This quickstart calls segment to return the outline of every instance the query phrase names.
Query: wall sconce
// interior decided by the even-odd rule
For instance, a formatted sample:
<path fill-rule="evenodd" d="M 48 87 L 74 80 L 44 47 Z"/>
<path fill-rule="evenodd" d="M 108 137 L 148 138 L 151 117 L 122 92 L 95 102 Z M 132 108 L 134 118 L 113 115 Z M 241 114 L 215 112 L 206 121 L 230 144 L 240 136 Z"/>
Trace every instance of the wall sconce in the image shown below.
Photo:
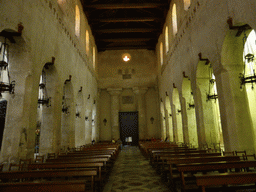
<path fill-rule="evenodd" d="M 44 67 L 45 69 L 49 69 L 49 66 L 53 66 L 55 61 L 55 57 L 52 57 L 52 61 L 51 62 L 47 62 Z"/>
<path fill-rule="evenodd" d="M 65 83 L 63 84 L 65 84 L 71 81 L 72 76 L 70 75 L 69 74 L 69 79 L 65 80 Z"/>
<path fill-rule="evenodd" d="M 76 118 L 80 118 L 80 112 L 76 112 Z"/>
<path fill-rule="evenodd" d="M 88 121 L 88 117 L 86 116 L 85 115 L 85 120 Z"/>
<path fill-rule="evenodd" d="M 199 57 L 200 62 L 201 61 L 205 61 L 205 65 L 207 65 L 211 62 L 207 59 L 203 59 L 202 57 L 202 54 L 200 52 L 198 55 Z"/>
<path fill-rule="evenodd" d="M 152 117 L 150 119 L 152 125 L 154 121 L 154 118 Z"/>
<path fill-rule="evenodd" d="M 68 106 L 64 107 L 66 106 L 62 106 L 62 112 L 68 114 L 69 113 L 68 110 Z"/>
<path fill-rule="evenodd" d="M 106 126 L 107 120 L 105 117 L 103 121 L 104 125 L 105 126 Z"/>
<path fill-rule="evenodd" d="M 195 105 L 194 104 L 190 104 L 189 102 L 189 109 L 194 108 L 195 108 Z"/>
<path fill-rule="evenodd" d="M 82 86 L 81 86 L 78 92 L 82 92 Z"/>

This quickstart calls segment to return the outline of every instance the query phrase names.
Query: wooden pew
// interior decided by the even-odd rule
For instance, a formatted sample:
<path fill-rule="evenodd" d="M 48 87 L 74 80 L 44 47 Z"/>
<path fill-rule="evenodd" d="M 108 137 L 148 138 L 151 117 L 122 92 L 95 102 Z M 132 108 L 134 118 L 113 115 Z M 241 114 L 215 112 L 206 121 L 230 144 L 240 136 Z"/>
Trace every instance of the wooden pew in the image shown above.
<path fill-rule="evenodd" d="M 203 157 L 198 157 L 180 158 L 174 158 L 167 160 L 168 170 L 169 175 L 170 173 L 170 182 L 172 183 L 176 182 L 174 180 L 181 177 L 179 176 L 181 175 L 175 177 L 174 172 L 176 169 L 177 171 L 177 165 L 180 164 L 181 164 L 200 163 L 224 161 L 238 161 L 241 159 L 237 156 L 207 156 Z"/>
<path fill-rule="evenodd" d="M 77 155 L 79 156 L 75 155 L 70 155 L 60 156 L 59 155 L 57 159 L 61 159 L 65 161 L 66 160 L 71 159 L 75 160 L 76 159 L 83 159 L 98 158 L 109 158 L 110 160 L 111 156 L 112 155 L 96 155 L 92 154 L 94 155 Z"/>
<path fill-rule="evenodd" d="M 95 168 L 85 168 L 83 169 L 79 169 L 53 170 L 40 170 L 20 171 L 4 172 L 0 172 L 0 179 L 2 182 L 6 182 L 10 180 L 17 179 L 26 179 L 45 178 L 49 178 L 68 177 L 81 177 L 90 176 L 91 178 L 91 187 L 93 192 L 94 190 L 94 179 L 96 175 L 97 177 L 97 169 Z"/>
<path fill-rule="evenodd" d="M 165 151 L 154 153 L 153 152 L 152 160 L 151 160 L 153 164 L 155 161 L 158 162 L 160 161 L 160 157 L 167 157 L 175 155 L 194 154 L 202 154 L 200 153 L 206 154 L 206 150 L 196 150 L 186 151 L 188 150 L 184 151 L 183 150 L 179 151 Z M 209 154 L 213 154 L 211 153 L 207 153 L 206 157 Z M 220 155 L 220 153 L 217 154 Z"/>
<path fill-rule="evenodd" d="M 205 192 L 205 189 L 206 187 L 223 185 L 229 185 L 248 184 L 255 184 L 256 182 L 256 173 L 254 172 L 239 172 L 237 173 L 220 173 L 204 174 L 206 175 L 200 174 L 195 174 L 196 182 L 197 186 L 201 187 L 202 191 L 203 192 Z M 227 191 L 230 189 L 226 188 L 224 189 Z M 255 187 L 256 186 L 252 187 L 255 188 Z"/>
<path fill-rule="evenodd" d="M 183 164 L 177 164 L 177 169 L 180 173 L 180 177 L 182 182 L 182 188 L 185 192 L 185 178 L 184 173 L 187 172 L 199 172 L 197 171 L 207 172 L 215 170 L 218 171 L 218 170 L 225 171 L 226 173 L 227 169 L 233 169 L 233 168 L 237 170 L 237 169 L 253 167 L 256 167 L 256 161 L 241 161 L 237 160 L 239 161 L 229 161 L 213 162 L 201 163 Z M 238 157 L 237 155 L 236 157 Z"/>
<path fill-rule="evenodd" d="M 51 182 L 42 182 L 38 183 L 28 182 L 8 183 L 0 183 L 0 191 L 3 192 L 25 191 L 26 192 L 44 191 L 51 192 L 60 192 L 65 191 L 63 192 L 72 191 L 77 192 L 86 191 L 86 189 L 85 185 L 86 185 L 85 181 L 55 181 Z"/>
<path fill-rule="evenodd" d="M 29 164 L 28 166 L 28 170 L 35 170 L 52 169 L 64 169 L 77 168 L 81 169 L 82 168 L 97 168 L 99 177 L 99 181 L 102 186 L 103 179 L 102 174 L 102 172 L 103 162 L 98 162 L 94 163 L 46 163 L 38 164 L 40 163 L 33 164 Z M 95 180 L 97 179 L 95 176 Z"/>
<path fill-rule="evenodd" d="M 163 155 L 159 157 L 160 159 L 161 161 L 162 159 L 162 166 L 163 170 L 166 164 L 168 163 L 165 163 L 169 160 L 175 159 L 178 158 L 184 158 L 199 157 L 218 157 L 216 156 L 220 157 L 221 155 L 221 153 L 192 153 L 190 154 L 184 154 L 168 155 Z"/>

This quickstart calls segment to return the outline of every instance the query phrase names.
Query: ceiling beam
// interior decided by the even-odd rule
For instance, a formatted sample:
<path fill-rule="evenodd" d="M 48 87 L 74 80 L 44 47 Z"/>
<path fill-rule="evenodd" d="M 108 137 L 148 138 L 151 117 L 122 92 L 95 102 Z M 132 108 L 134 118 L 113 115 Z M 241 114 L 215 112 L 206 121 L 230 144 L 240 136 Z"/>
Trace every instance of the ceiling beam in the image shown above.
<path fill-rule="evenodd" d="M 154 50 L 155 48 L 155 46 L 117 46 L 115 47 L 102 47 L 98 50 L 100 51 L 109 50 L 121 50 L 136 49 L 147 49 Z"/>
<path fill-rule="evenodd" d="M 120 42 L 124 43 L 125 42 L 137 42 L 146 41 L 155 40 L 155 38 L 119 38 L 115 39 L 97 39 L 97 42 Z"/>
<path fill-rule="evenodd" d="M 112 18 L 96 19 L 91 19 L 92 22 L 104 22 L 108 23 L 117 22 L 146 22 L 161 21 L 162 19 L 163 18 L 153 17 L 145 17 L 143 18 Z"/>
<path fill-rule="evenodd" d="M 151 8 L 155 8 L 164 6 L 168 6 L 168 4 L 164 3 L 128 3 L 130 4 L 124 3 L 120 3 L 122 4 L 98 4 L 84 5 L 85 8 L 103 9 L 138 9 Z"/>
<path fill-rule="evenodd" d="M 93 30 L 97 33 L 146 33 L 155 32 L 158 30 L 154 28 L 121 28 L 119 29 L 107 29 Z"/>

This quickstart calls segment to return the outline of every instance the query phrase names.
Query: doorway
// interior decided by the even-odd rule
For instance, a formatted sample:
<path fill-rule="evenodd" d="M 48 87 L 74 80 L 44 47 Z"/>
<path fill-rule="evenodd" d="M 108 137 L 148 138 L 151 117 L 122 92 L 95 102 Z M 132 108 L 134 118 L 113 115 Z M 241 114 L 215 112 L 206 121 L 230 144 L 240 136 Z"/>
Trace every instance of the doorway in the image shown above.
<path fill-rule="evenodd" d="M 124 145 L 128 145 L 137 146 L 138 144 L 139 139 L 138 126 L 138 112 L 119 112 L 120 133 L 120 138 L 122 142 Z"/>

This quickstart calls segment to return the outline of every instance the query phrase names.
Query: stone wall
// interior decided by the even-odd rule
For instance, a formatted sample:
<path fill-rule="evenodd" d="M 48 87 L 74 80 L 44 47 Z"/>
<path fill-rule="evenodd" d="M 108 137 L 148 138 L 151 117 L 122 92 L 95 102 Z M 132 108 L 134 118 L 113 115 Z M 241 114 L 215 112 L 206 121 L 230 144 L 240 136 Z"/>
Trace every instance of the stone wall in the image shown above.
<path fill-rule="evenodd" d="M 45 119 L 43 124 L 51 127 L 43 137 L 47 137 L 51 134 L 51 144 L 45 143 L 43 138 L 41 138 L 40 148 L 44 148 L 42 155 L 48 152 L 59 152 L 62 146 L 67 146 L 67 143 L 61 143 L 63 130 L 63 117 L 67 116 L 71 130 L 71 134 L 67 136 L 69 141 L 69 147 L 74 147 L 91 142 L 91 137 L 75 137 L 75 130 L 85 135 L 92 134 L 92 121 L 88 124 L 85 120 L 85 116 L 92 115 L 94 116 L 99 112 L 95 111 L 94 100 L 97 100 L 97 75 L 93 68 L 92 50 L 95 46 L 94 39 L 92 35 L 82 8 L 80 1 L 63 1 L 51 0 L 29 1 L 31 0 L 20 1 L 16 0 L 12 1 L 2 0 L 0 10 L 0 31 L 7 30 L 18 31 L 18 24 L 24 26 L 21 37 L 14 37 L 16 43 L 10 43 L 10 53 L 9 66 L 11 80 L 16 80 L 15 94 L 8 98 L 7 114 L 0 159 L 1 162 L 11 162 L 16 161 L 20 158 L 32 158 L 34 154 L 35 142 L 35 133 L 37 121 L 37 117 L 39 81 L 44 66 L 47 62 L 51 62 L 53 57 L 55 58 L 54 63 L 50 70 L 53 76 L 52 81 L 46 84 L 53 89 L 48 93 L 51 98 L 52 104 L 45 113 L 54 114 L 53 118 Z M 62 112 L 62 103 L 63 91 L 66 80 L 70 80 L 69 76 L 73 76 L 69 82 L 72 87 L 70 94 L 69 113 L 64 115 Z M 80 36 L 76 36 L 75 31 L 75 9 L 76 5 L 79 7 L 81 24 L 80 31 Z M 86 53 L 86 41 L 85 34 L 87 29 L 90 35 L 89 43 L 90 41 L 89 53 Z M 76 118 L 76 106 L 79 102 L 80 122 Z M 97 124 L 96 122 L 93 129 L 98 129 Z M 4 41 L 2 36 L 0 42 Z M 96 135 L 96 140 L 98 140 L 98 135 Z M 80 91 L 83 95 L 79 96 Z"/>

